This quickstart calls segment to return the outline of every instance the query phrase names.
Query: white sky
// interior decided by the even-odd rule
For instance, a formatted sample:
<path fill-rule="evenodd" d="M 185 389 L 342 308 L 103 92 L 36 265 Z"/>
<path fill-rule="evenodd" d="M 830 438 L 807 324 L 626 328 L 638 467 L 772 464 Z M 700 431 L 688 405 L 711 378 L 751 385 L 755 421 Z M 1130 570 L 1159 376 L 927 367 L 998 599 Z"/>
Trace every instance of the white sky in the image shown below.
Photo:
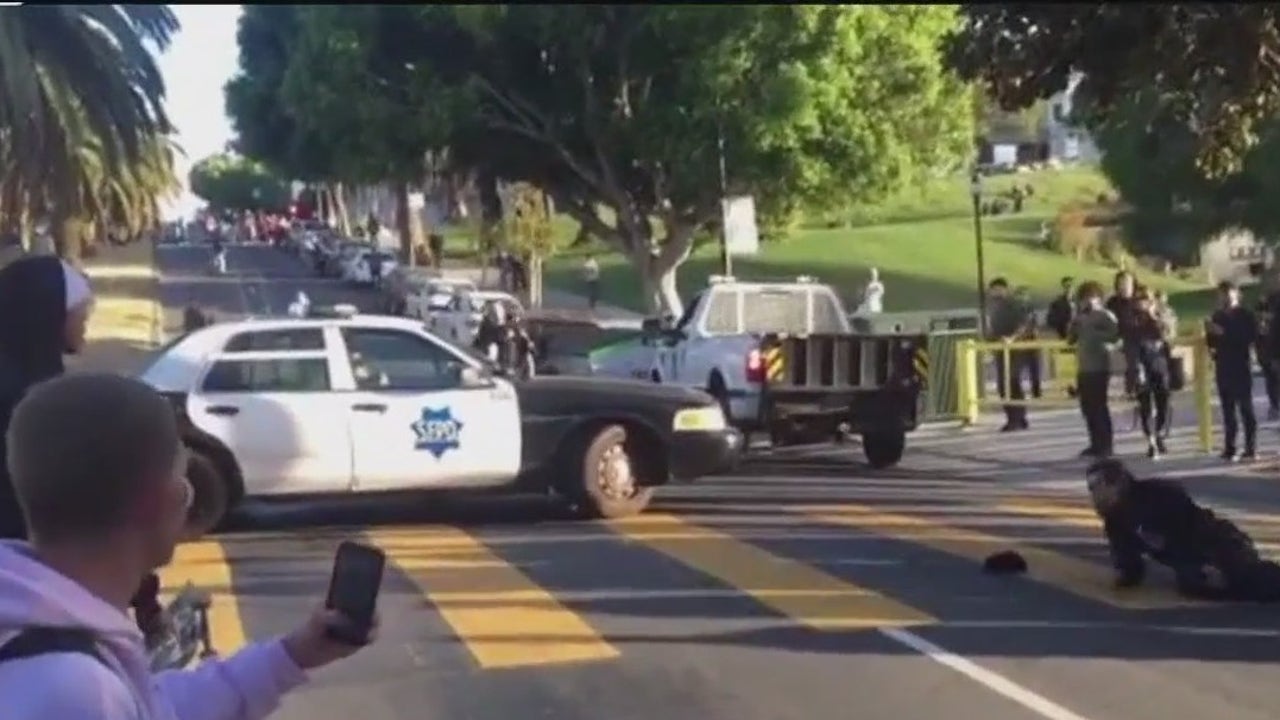
<path fill-rule="evenodd" d="M 167 109 L 171 120 L 178 130 L 178 141 L 188 157 L 179 159 L 178 174 L 185 187 L 191 163 L 221 150 L 234 135 L 225 111 L 222 87 L 238 69 L 238 51 L 236 43 L 237 22 L 241 12 L 240 5 L 170 5 L 182 25 L 170 47 L 159 59 L 167 90 Z M 188 215 L 202 203 L 185 191 L 182 199 L 171 205 L 169 213 Z"/>

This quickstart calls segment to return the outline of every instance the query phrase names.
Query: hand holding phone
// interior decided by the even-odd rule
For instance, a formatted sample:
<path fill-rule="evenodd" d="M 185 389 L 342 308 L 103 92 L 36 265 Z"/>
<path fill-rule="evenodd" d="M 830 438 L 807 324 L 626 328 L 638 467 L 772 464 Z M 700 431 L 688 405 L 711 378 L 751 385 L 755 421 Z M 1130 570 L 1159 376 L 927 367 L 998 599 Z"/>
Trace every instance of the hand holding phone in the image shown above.
<path fill-rule="evenodd" d="M 335 556 L 333 570 L 324 608 L 338 612 L 342 621 L 330 623 L 326 633 L 332 640 L 355 646 L 366 645 L 375 626 L 376 606 L 385 564 L 385 554 L 376 548 L 348 541 L 340 545 Z"/>

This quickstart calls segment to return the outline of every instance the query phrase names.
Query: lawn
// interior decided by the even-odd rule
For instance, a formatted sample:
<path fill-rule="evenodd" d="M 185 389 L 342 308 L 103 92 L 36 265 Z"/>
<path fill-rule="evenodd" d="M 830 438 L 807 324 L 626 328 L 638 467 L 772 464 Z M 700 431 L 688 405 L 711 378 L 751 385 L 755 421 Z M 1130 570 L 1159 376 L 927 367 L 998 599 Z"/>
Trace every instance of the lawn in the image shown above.
<path fill-rule="evenodd" d="M 745 279 L 785 279 L 810 274 L 832 285 L 851 302 L 858 296 L 871 268 L 878 268 L 886 287 L 886 311 L 939 310 L 976 307 L 976 258 L 971 206 L 967 179 L 946 183 L 940 181 L 898 196 L 874 208 L 855 208 L 845 213 L 842 226 L 831 227 L 839 218 L 820 218 L 818 227 L 805 227 L 784 242 L 765 244 L 757 256 L 733 258 L 734 276 Z M 1078 260 L 1039 246 L 1040 225 L 1067 202 L 1088 201 L 1110 190 L 1104 178 L 1089 169 L 1066 169 L 987 178 L 984 189 L 990 194 L 1028 183 L 1036 190 L 1020 214 L 983 218 L 986 278 L 1004 277 L 1013 285 L 1026 285 L 1034 295 L 1046 300 L 1054 294 L 1063 275 L 1109 283 L 1117 268 Z M 602 300 L 622 307 L 643 309 L 639 277 L 621 257 L 601 254 Z M 1179 308 L 1196 313 L 1209 299 L 1199 284 L 1175 277 L 1138 272 L 1144 282 L 1168 290 Z M 718 249 L 713 245 L 701 248 L 678 272 L 680 292 L 687 296 L 704 286 L 707 275 L 719 272 Z M 581 251 L 566 252 L 547 265 L 547 285 L 573 291 L 579 288 Z"/>
<path fill-rule="evenodd" d="M 856 206 L 841 212 L 813 218 L 786 241 L 765 243 L 757 256 L 734 258 L 734 276 L 745 279 L 786 279 L 809 274 L 835 287 L 852 305 L 866 281 L 870 268 L 878 268 L 886 287 L 886 311 L 950 310 L 976 307 L 976 254 L 968 177 L 949 177 L 931 181 L 872 206 Z M 1042 301 L 1054 295 L 1063 275 L 1109 283 L 1117 268 L 1107 265 L 1080 261 L 1039 245 L 1040 226 L 1066 204 L 1093 201 L 1099 194 L 1113 192 L 1105 178 L 1090 168 L 1068 168 L 989 177 L 984 180 L 984 194 L 990 198 L 1015 186 L 1031 186 L 1034 191 L 1019 214 L 983 218 L 986 280 L 1004 276 L 1013 286 L 1025 285 Z M 580 265 L 586 252 L 596 252 L 602 271 L 602 301 L 629 309 L 644 310 L 639 277 L 624 259 L 598 246 L 566 250 L 546 264 L 546 285 L 570 292 L 580 292 Z M 1167 290 L 1184 318 L 1201 316 L 1212 304 L 1212 294 L 1199 282 L 1138 271 L 1143 282 Z M 700 248 L 678 271 L 679 287 L 686 298 L 704 286 L 708 275 L 719 273 L 718 250 L 713 244 Z M 451 258 L 473 258 L 474 227 L 465 225 L 451 227 L 446 234 Z M 578 231 L 575 223 L 562 215 L 555 220 L 556 234 L 566 246 Z"/>

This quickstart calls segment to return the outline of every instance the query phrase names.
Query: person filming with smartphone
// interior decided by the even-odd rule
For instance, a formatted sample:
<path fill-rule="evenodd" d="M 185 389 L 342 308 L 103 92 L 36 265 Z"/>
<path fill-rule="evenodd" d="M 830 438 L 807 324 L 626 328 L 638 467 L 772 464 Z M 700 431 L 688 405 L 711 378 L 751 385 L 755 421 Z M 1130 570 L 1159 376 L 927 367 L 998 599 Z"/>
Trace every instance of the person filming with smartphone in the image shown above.
<path fill-rule="evenodd" d="M 306 672 L 350 655 L 372 640 L 378 626 L 372 603 L 381 572 L 361 571 L 365 584 L 355 599 L 356 617 L 331 600 L 287 636 L 254 643 L 224 659 L 209 659 L 193 670 L 171 670 L 152 675 L 141 631 L 127 615 L 131 597 L 151 571 L 171 561 L 194 492 L 184 476 L 187 460 L 171 406 L 157 392 L 136 380 L 114 374 L 69 374 L 38 384 L 18 403 L 9 426 L 7 466 L 31 541 L 0 542 L 0 696 L 5 720 L 93 719 L 98 720 L 260 720 L 275 710 L 284 694 L 305 682 Z"/>

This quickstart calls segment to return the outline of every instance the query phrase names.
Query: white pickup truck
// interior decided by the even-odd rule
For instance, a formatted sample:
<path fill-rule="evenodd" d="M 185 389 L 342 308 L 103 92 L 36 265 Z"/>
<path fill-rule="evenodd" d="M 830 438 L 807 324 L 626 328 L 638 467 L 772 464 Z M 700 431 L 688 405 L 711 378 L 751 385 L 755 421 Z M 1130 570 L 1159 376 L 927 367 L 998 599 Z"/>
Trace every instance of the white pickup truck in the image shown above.
<path fill-rule="evenodd" d="M 697 295 L 673 327 L 665 328 L 650 320 L 638 338 L 599 349 L 592 354 L 593 373 L 704 389 L 719 400 L 732 424 L 747 432 L 766 431 L 775 446 L 835 441 L 847 434 L 860 434 L 868 462 L 876 468 L 896 465 L 905 450 L 905 435 L 917 425 L 918 398 L 928 369 L 925 335 L 866 335 L 853 332 L 843 305 L 833 288 L 803 277 L 787 283 L 743 282 L 724 277 L 713 277 L 708 287 Z"/>

